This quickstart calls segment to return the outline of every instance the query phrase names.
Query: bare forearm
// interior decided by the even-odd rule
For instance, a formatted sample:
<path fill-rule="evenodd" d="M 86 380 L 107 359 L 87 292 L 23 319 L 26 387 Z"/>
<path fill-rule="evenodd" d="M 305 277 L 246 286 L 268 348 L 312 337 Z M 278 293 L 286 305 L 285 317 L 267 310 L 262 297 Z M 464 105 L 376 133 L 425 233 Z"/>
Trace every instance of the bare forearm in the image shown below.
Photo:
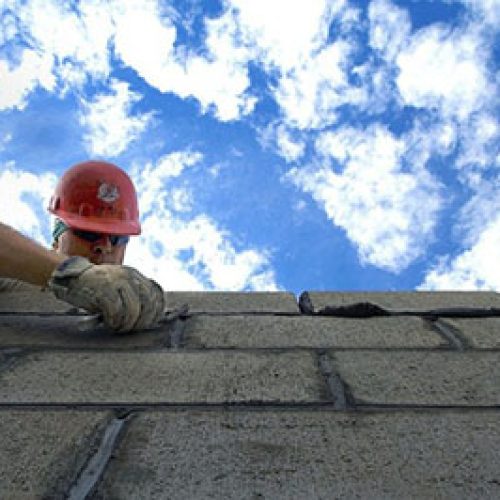
<path fill-rule="evenodd" d="M 0 223 L 0 276 L 17 279 L 40 286 L 45 286 L 55 267 L 67 257 L 46 249 L 42 246 L 30 239 L 22 235 L 10 227 Z"/>

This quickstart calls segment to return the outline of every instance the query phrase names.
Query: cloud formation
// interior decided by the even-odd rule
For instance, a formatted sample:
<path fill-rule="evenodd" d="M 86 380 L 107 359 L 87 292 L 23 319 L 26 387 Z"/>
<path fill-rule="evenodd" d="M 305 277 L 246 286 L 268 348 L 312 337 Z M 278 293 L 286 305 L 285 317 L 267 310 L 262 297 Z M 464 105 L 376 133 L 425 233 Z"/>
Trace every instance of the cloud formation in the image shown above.
<path fill-rule="evenodd" d="M 0 112 L 23 113 L 33 101 L 47 95 L 62 101 L 68 96 L 80 104 L 80 137 L 88 155 L 119 157 L 142 148 L 130 147 L 139 136 L 152 139 L 140 153 L 146 168 L 136 174 L 146 226 L 181 243 L 172 245 L 171 239 L 142 239 L 130 258 L 167 259 L 185 287 L 277 287 L 265 250 L 236 247 L 232 234 L 216 221 L 196 209 L 196 198 L 189 185 L 189 174 L 209 154 L 212 166 L 229 163 L 212 150 L 225 141 L 214 134 L 205 143 L 201 133 L 190 145 L 173 146 L 175 131 L 158 139 L 148 125 L 171 110 L 164 103 L 197 103 L 197 115 L 190 117 L 193 129 L 216 122 L 222 136 L 232 125 L 255 133 L 264 153 L 275 154 L 276 170 L 293 167 L 285 177 L 300 191 L 302 213 L 314 202 L 334 225 L 341 228 L 358 253 L 360 263 L 399 274 L 425 259 L 432 244 L 443 213 L 456 201 L 455 194 L 441 189 L 450 183 L 463 198 L 452 222 L 453 250 L 425 273 L 424 286 L 439 286 L 469 268 L 472 277 L 480 250 L 494 240 L 498 169 L 500 165 L 500 112 L 497 44 L 500 21 L 500 5 L 494 0 L 464 0 L 445 5 L 457 13 L 452 21 L 414 23 L 425 18 L 400 2 L 371 0 L 365 4 L 346 0 L 312 0 L 308 2 L 223 0 L 210 14 L 204 12 L 204 3 L 170 4 L 153 0 L 122 2 L 117 0 L 64 3 L 53 0 L 3 1 L 0 11 Z M 0 130 L 1 161 L 10 159 L 12 130 Z M 488 184 L 494 187 L 495 195 L 480 199 Z M 171 153 L 176 148 L 200 153 Z M 477 287 L 490 282 L 477 277 Z M 202 126 L 199 114 L 209 115 Z M 297 206 L 296 200 L 290 200 L 289 210 Z M 217 175 L 212 176 L 213 188 L 217 187 Z"/>
<path fill-rule="evenodd" d="M 482 182 L 476 186 L 474 194 L 458 213 L 454 229 L 455 237 L 460 243 L 459 250 L 453 255 L 444 255 L 439 257 L 436 264 L 430 267 L 420 285 L 420 289 L 443 290 L 500 290 L 500 275 L 498 263 L 498 245 L 500 241 L 500 176 L 498 178 Z"/>
<path fill-rule="evenodd" d="M 182 214 L 190 211 L 182 199 L 179 208 L 178 188 L 168 186 L 171 180 L 179 177 L 187 169 L 192 168 L 202 160 L 202 154 L 193 152 L 174 152 L 163 157 L 155 164 L 151 163 L 137 168 L 133 171 L 133 179 L 137 189 L 142 216 L 143 234 L 133 242 L 127 252 L 127 262 L 139 268 L 159 281 L 165 289 L 192 290 L 212 289 L 233 291 L 240 290 L 277 290 L 278 286 L 267 253 L 256 249 L 237 249 L 232 241 L 231 235 L 205 214 Z M 181 197 L 191 199 L 193 194 L 183 189 Z"/>
<path fill-rule="evenodd" d="M 49 224 L 49 217 L 46 209 L 56 183 L 55 175 L 48 173 L 38 175 L 19 168 L 13 162 L 6 164 L 0 165 L 0 221 L 11 226 L 46 246 L 50 245 L 50 238 L 48 238 Z M 39 216 L 45 212 L 45 216 Z"/>
<path fill-rule="evenodd" d="M 476 242 L 468 249 L 454 258 L 447 256 L 440 259 L 437 265 L 428 272 L 419 288 L 427 290 L 500 290 L 500 269 L 498 265 L 498 249 L 500 245 L 500 216 L 492 221 L 485 222 Z"/>
<path fill-rule="evenodd" d="M 130 90 L 127 83 L 114 79 L 110 81 L 109 92 L 105 94 L 99 94 L 89 101 L 82 99 L 82 111 L 80 117 L 80 123 L 86 131 L 83 137 L 87 150 L 91 156 L 101 156 L 114 157 L 126 150 L 130 142 L 138 138 L 151 121 L 153 113 L 139 114 L 132 115 L 131 111 L 133 104 L 139 101 L 142 96 Z"/>
<path fill-rule="evenodd" d="M 374 265 L 395 272 L 401 271 L 424 252 L 426 245 L 432 238 L 437 214 L 441 205 L 438 182 L 424 169 L 418 168 L 405 171 L 404 161 L 410 147 L 404 140 L 399 140 L 383 127 L 376 124 L 363 131 L 347 127 L 334 132 L 326 132 L 319 137 L 316 147 L 322 157 L 318 166 L 312 165 L 306 169 L 293 168 L 287 176 L 299 187 L 312 195 L 335 225 L 343 228 L 348 238 L 357 246 L 361 262 Z"/>

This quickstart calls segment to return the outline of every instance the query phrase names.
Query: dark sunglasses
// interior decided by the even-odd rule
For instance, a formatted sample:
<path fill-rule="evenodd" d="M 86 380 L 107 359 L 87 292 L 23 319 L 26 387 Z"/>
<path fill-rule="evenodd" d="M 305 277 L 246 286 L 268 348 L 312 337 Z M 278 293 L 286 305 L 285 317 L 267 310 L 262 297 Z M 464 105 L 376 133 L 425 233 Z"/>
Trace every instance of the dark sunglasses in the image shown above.
<path fill-rule="evenodd" d="M 104 235 L 101 233 L 92 232 L 80 230 L 72 229 L 72 233 L 76 236 L 90 243 L 94 243 L 101 239 Z M 112 246 L 118 246 L 127 244 L 129 241 L 129 236 L 123 235 L 106 235 L 108 236 Z"/>

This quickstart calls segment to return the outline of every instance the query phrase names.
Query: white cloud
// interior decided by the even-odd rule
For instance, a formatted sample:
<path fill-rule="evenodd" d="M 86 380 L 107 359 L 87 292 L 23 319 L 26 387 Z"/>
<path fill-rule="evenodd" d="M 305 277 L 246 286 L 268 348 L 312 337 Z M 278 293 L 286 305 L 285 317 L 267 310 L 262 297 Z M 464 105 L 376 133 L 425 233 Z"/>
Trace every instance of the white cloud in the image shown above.
<path fill-rule="evenodd" d="M 0 105 L 4 108 L 23 107 L 30 92 L 40 86 L 49 91 L 65 92 L 72 86 L 81 87 L 89 77 L 106 81 L 110 72 L 110 49 L 114 46 L 115 55 L 140 75 L 148 84 L 162 92 L 172 92 L 182 97 L 194 97 L 199 101 L 204 112 L 212 109 L 220 120 L 233 120 L 252 111 L 257 99 L 245 93 L 249 85 L 247 65 L 249 57 L 245 48 L 236 45 L 236 26 L 230 14 L 207 21 L 206 55 L 191 53 L 184 47 L 174 48 L 177 32 L 169 18 L 170 12 L 164 12 L 155 0 L 125 2 L 96 0 L 89 2 L 82 2 L 74 9 L 54 0 L 32 0 L 28 2 L 11 2 L 18 21 L 3 24 L 0 37 L 13 39 L 17 34 L 33 49 L 25 49 L 18 64 L 11 61 L 0 61 L 0 76 L 3 82 L 9 82 L 8 89 L 3 86 L 0 95 Z"/>
<path fill-rule="evenodd" d="M 455 119 L 463 123 L 473 113 L 492 102 L 496 94 L 492 76 L 488 71 L 487 62 L 494 40 L 485 31 L 485 14 L 493 15 L 493 5 L 487 6 L 485 2 L 470 0 L 464 1 L 477 16 L 468 16 L 458 28 L 444 23 L 436 23 L 411 33 L 411 22 L 407 11 L 394 5 L 390 0 L 373 0 L 369 7 L 370 35 L 369 44 L 383 60 L 387 68 L 386 76 L 397 73 L 395 82 L 403 104 L 438 112 L 442 119 Z M 374 77 L 381 69 L 372 64 L 368 66 Z M 376 89 L 376 82 L 371 82 Z"/>
<path fill-rule="evenodd" d="M 346 127 L 335 132 L 325 132 L 317 141 L 317 150 L 323 157 L 323 166 L 290 170 L 288 176 L 298 187 L 311 194 L 334 224 L 345 229 L 347 236 L 357 247 L 361 262 L 371 264 L 398 273 L 422 254 L 432 237 L 437 214 L 441 204 L 438 183 L 418 162 L 411 166 L 411 172 L 402 166 L 410 147 L 410 140 L 397 139 L 381 126 L 373 126 L 363 131 Z M 327 164 L 332 160 L 343 168 L 340 174 Z"/>
<path fill-rule="evenodd" d="M 275 91 L 275 97 L 283 112 L 286 123 L 299 129 L 322 128 L 336 122 L 338 118 L 337 109 L 344 104 L 359 104 L 365 101 L 366 95 L 362 89 L 350 85 L 345 68 L 351 51 L 351 45 L 340 40 L 328 46 L 313 56 L 303 65 L 291 71 L 280 79 L 279 85 Z"/>
<path fill-rule="evenodd" d="M 153 211 L 160 211 L 169 206 L 169 201 L 170 191 L 168 183 L 169 179 L 179 177 L 184 170 L 193 166 L 200 162 L 204 156 L 197 152 L 173 152 L 162 157 L 154 164 L 149 162 L 145 165 L 136 165 L 132 173 L 137 191 L 140 198 L 140 206 L 141 214 L 149 214 Z"/>
<path fill-rule="evenodd" d="M 184 170 L 197 164 L 203 157 L 198 153 L 177 152 L 162 158 L 157 165 L 149 164 L 144 167 L 134 169 L 132 176 L 137 189 L 142 217 L 143 234 L 133 241 L 127 251 L 127 263 L 137 267 L 143 272 L 159 281 L 165 289 L 186 290 L 216 289 L 223 290 L 277 290 L 274 274 L 265 252 L 253 249 L 237 250 L 231 240 L 231 236 L 205 214 L 198 214 L 188 221 L 175 214 L 177 188 L 170 189 L 168 184 L 170 179 L 180 176 Z"/>
<path fill-rule="evenodd" d="M 51 72 L 51 67 L 52 63 L 50 58 L 41 56 L 32 50 L 23 50 L 20 62 L 12 68 L 8 62 L 0 59 L 0 111 L 8 109 L 15 108 L 22 110 L 26 105 L 27 101 L 27 97 L 38 85 L 49 91 L 54 89 L 55 80 Z"/>
<path fill-rule="evenodd" d="M 340 0 L 329 1 L 323 0 L 310 0 L 306 3 L 300 2 L 291 2 L 287 0 L 276 0 L 272 2 L 264 0 L 254 0 L 250 2 L 243 0 L 231 0 L 227 2 L 229 8 L 234 8 L 238 25 L 245 43 L 259 52 L 258 57 L 269 67 L 279 68 L 283 74 L 308 62 L 312 54 L 321 48 L 327 38 L 330 21 L 335 15 L 339 15 L 345 8 L 346 0 Z"/>
<path fill-rule="evenodd" d="M 176 29 L 168 19 L 161 18 L 157 2 L 148 0 L 141 2 L 112 2 L 112 8 L 115 31 L 114 41 L 116 53 L 127 65 L 133 68 L 151 85 L 163 91 L 169 87 L 169 81 L 174 75 L 169 76 L 167 69 L 170 64 L 173 53 L 173 47 L 176 37 Z"/>
<path fill-rule="evenodd" d="M 89 74 L 95 78 L 105 78 L 109 72 L 108 43 L 111 32 L 111 21 L 105 9 L 101 8 L 100 2 L 82 2 L 79 14 L 60 2 L 52 0 L 31 0 L 30 2 L 12 1 L 6 6 L 11 9 L 5 13 L 6 21 L 0 25 L 0 38 L 10 46 L 14 47 L 18 54 L 15 60 L 0 59 L 0 79 L 2 83 L 0 90 L 0 109 L 23 108 L 30 93 L 39 87 L 51 92 L 57 91 L 64 92 L 70 83 L 81 85 Z"/>
<path fill-rule="evenodd" d="M 19 18 L 18 33 L 33 44 L 33 53 L 26 52 L 25 58 L 39 57 L 38 65 L 43 64 L 44 71 L 32 72 L 33 60 L 29 70 L 30 78 L 21 85 L 17 94 L 5 97 L 6 106 L 22 106 L 28 93 L 40 85 L 51 91 L 64 92 L 72 86 L 81 87 L 88 78 L 107 80 L 110 70 L 110 50 L 151 86 L 163 92 L 171 92 L 183 98 L 193 97 L 199 101 L 203 112 L 212 110 L 217 118 L 223 121 L 235 120 L 252 112 L 257 100 L 249 91 L 250 83 L 248 65 L 251 60 L 260 63 L 269 71 L 280 71 L 280 78 L 275 94 L 288 121 L 301 127 L 318 126 L 322 119 L 329 123 L 335 120 L 335 109 L 344 103 L 358 102 L 361 96 L 359 90 L 348 87 L 343 66 L 349 52 L 347 42 L 326 46 L 330 21 L 335 17 L 349 26 L 356 21 L 357 13 L 348 7 L 346 0 L 314 0 L 306 4 L 280 1 L 271 4 L 262 0 L 251 2 L 232 0 L 224 3 L 224 12 L 217 18 L 205 18 L 206 37 L 203 46 L 194 50 L 177 44 L 177 31 L 172 21 L 172 13 L 153 0 L 124 2 L 96 0 L 79 4 L 77 8 L 71 9 L 56 1 L 32 0 L 28 3 L 16 2 L 15 9 Z M 5 77 L 22 79 L 5 66 Z M 276 16 L 270 15 L 270 9 L 281 14 Z M 284 8 L 287 13 L 286 18 L 281 15 Z M 40 73 L 47 74 L 42 80 Z"/>
<path fill-rule="evenodd" d="M 174 51 L 174 43 L 176 39 L 176 29 L 167 18 L 161 17 L 155 2 L 143 2 L 138 4 L 122 3 L 114 11 L 116 26 L 115 46 L 117 55 L 151 85 L 163 92 L 172 92 L 184 98 L 192 96 L 199 101 L 204 112 L 214 107 L 215 116 L 224 121 L 232 120 L 251 112 L 255 103 L 255 98 L 245 93 L 250 83 L 246 66 L 249 57 L 245 49 L 236 45 L 235 41 L 237 28 L 231 14 L 227 13 L 218 18 L 206 20 L 207 34 L 206 44 L 207 54 L 201 55 L 187 51 L 184 46 Z"/>
<path fill-rule="evenodd" d="M 396 59 L 400 72 L 396 80 L 400 92 L 405 104 L 423 108 L 438 109 L 445 117 L 456 117 L 460 120 L 464 120 L 473 112 L 481 107 L 489 98 L 494 96 L 493 88 L 489 83 L 485 63 L 485 54 L 481 45 L 481 39 L 474 33 L 451 31 L 441 26 L 433 25 L 418 32 L 413 36 L 408 47 L 399 53 Z"/>
<path fill-rule="evenodd" d="M 474 114 L 469 121 L 461 126 L 461 130 L 462 140 L 460 146 L 459 156 L 456 161 L 456 166 L 461 168 L 466 167 L 477 167 L 467 169 L 466 175 L 470 172 L 473 174 L 478 167 L 482 170 L 493 167 L 500 166 L 500 162 L 498 157 L 500 140 L 500 124 L 497 118 L 488 112 L 483 112 Z"/>
<path fill-rule="evenodd" d="M 406 46 L 411 27 L 409 17 L 406 10 L 396 7 L 393 3 L 388 0 L 372 0 L 369 6 L 368 15 L 370 23 L 369 36 L 369 43 L 371 47 L 382 53 L 385 61 L 393 61 L 402 49 Z"/>
<path fill-rule="evenodd" d="M 271 74 L 278 74 L 277 84 L 272 90 L 274 96 L 281 109 L 286 124 L 300 129 L 321 128 L 336 121 L 337 117 L 336 109 L 343 104 L 356 104 L 366 98 L 364 92 L 349 84 L 347 74 L 348 59 L 352 50 L 351 43 L 343 40 L 327 45 L 330 23 L 334 18 L 340 21 L 340 25 L 351 26 L 357 19 L 357 11 L 348 7 L 346 1 L 340 0 L 330 2 L 323 0 L 314 0 L 306 3 L 278 1 L 269 3 L 264 0 L 248 2 L 241 0 L 231 0 L 227 5 L 234 10 L 234 18 L 244 45 L 249 48 L 254 60 L 258 61 Z M 342 36 L 342 27 L 338 34 Z"/>
<path fill-rule="evenodd" d="M 428 272 L 422 285 L 418 288 L 428 290 L 493 290 L 500 291 L 500 266 L 498 266 L 498 250 L 500 246 L 500 217 L 498 216 L 486 225 L 476 241 L 471 247 L 455 258 L 445 257 L 432 269 Z"/>
<path fill-rule="evenodd" d="M 436 23 L 411 33 L 411 22 L 407 11 L 394 5 L 390 0 L 373 0 L 369 7 L 370 33 L 370 45 L 375 51 L 375 58 L 355 70 L 371 91 L 366 110 L 383 110 L 392 99 L 399 104 L 426 110 L 438 122 L 447 123 L 455 138 L 450 138 L 458 148 L 460 153 L 455 165 L 460 168 L 471 165 L 475 168 L 492 162 L 492 145 L 496 140 L 490 135 L 493 128 L 491 117 L 498 115 L 498 81 L 489 64 L 495 42 L 495 38 L 492 20 L 497 18 L 500 4 L 486 0 L 463 0 L 468 8 L 467 16 L 463 16 L 457 26 L 444 23 Z M 476 173 L 461 172 L 463 180 Z M 489 124 L 485 127 L 485 116 L 490 117 Z"/>
<path fill-rule="evenodd" d="M 452 165 L 459 169 L 459 180 L 474 188 L 481 182 L 483 171 L 499 164 L 498 143 L 500 137 L 498 117 L 498 80 L 488 62 L 492 56 L 495 39 L 492 20 L 497 18 L 500 4 L 496 2 L 469 0 L 463 2 L 470 8 L 457 27 L 440 22 L 412 32 L 408 13 L 387 0 L 373 0 L 369 7 L 370 29 L 370 44 L 382 59 L 382 65 L 372 61 L 357 70 L 363 80 L 372 90 L 367 109 L 382 109 L 399 94 L 399 104 L 425 110 L 435 123 L 442 126 L 440 134 L 435 136 L 436 128 L 431 126 L 428 140 L 441 144 L 439 154 L 457 152 L 457 156 Z"/>
<path fill-rule="evenodd" d="M 500 211 L 500 179 L 498 176 L 489 180 L 481 179 L 473 189 L 473 193 L 465 204 L 458 213 L 454 228 L 455 237 L 461 242 L 461 246 L 466 247 L 471 247 L 477 242 L 481 234 L 492 221 L 496 220 Z"/>
<path fill-rule="evenodd" d="M 283 125 L 279 125 L 277 131 L 277 144 L 281 155 L 289 162 L 295 161 L 299 159 L 304 153 L 305 149 L 305 142 L 302 140 L 297 141 L 292 138 L 290 133 Z"/>
<path fill-rule="evenodd" d="M 151 85 L 163 92 L 172 92 L 183 98 L 193 96 L 199 101 L 203 111 L 212 109 L 219 119 L 225 121 L 237 119 L 252 112 L 257 99 L 249 92 L 248 64 L 251 60 L 261 63 L 269 71 L 278 70 L 283 78 L 275 92 L 288 120 L 302 127 L 317 126 L 316 115 L 331 121 L 335 108 L 342 104 L 359 100 L 359 91 L 348 87 L 342 65 L 348 52 L 347 43 L 325 47 L 330 21 L 335 15 L 352 23 L 355 19 L 354 11 L 347 8 L 344 0 L 329 2 L 318 0 L 304 4 L 296 2 L 244 2 L 234 0 L 225 2 L 225 11 L 217 18 L 205 18 L 206 37 L 202 53 L 193 52 L 182 46 L 175 47 L 176 29 L 168 18 L 162 17 L 153 1 L 140 4 L 114 4 L 113 15 L 116 25 L 115 47 L 117 55 Z M 285 19 L 281 14 L 285 7 L 287 14 Z M 281 15 L 274 16 L 269 10 L 274 10 Z M 135 33 L 148 33 L 145 37 L 135 35 Z"/>
<path fill-rule="evenodd" d="M 57 71 L 57 66 L 70 58 L 77 65 L 83 65 L 84 71 L 96 77 L 109 75 L 108 43 L 112 25 L 109 14 L 100 1 L 82 2 L 78 9 L 73 9 L 66 4 L 52 0 L 32 0 L 26 3 L 20 2 L 17 13 L 24 27 L 29 30 L 29 35 L 36 45 L 37 50 L 53 57 L 55 71 Z"/>
<path fill-rule="evenodd" d="M 49 215 L 47 211 L 48 204 L 57 180 L 54 174 L 48 173 L 38 175 L 16 168 L 13 162 L 0 165 L 0 220 L 46 246 L 50 243 L 45 236 L 49 228 Z"/>
<path fill-rule="evenodd" d="M 90 101 L 82 100 L 83 111 L 80 117 L 80 124 L 88 130 L 83 137 L 90 155 L 116 156 L 123 152 L 127 147 L 129 143 L 138 138 L 145 129 L 152 118 L 152 113 L 142 114 L 132 116 L 131 111 L 132 105 L 141 99 L 140 95 L 129 90 L 128 83 L 112 80 L 110 84 L 110 94 L 100 94 Z"/>
<path fill-rule="evenodd" d="M 170 203 L 172 210 L 179 212 L 188 212 L 192 210 L 193 202 L 193 197 L 192 192 L 185 188 L 175 188 L 171 190 L 169 198 L 170 198 Z"/>
<path fill-rule="evenodd" d="M 469 7 L 476 17 L 476 22 L 482 23 L 493 26 L 497 30 L 500 23 L 500 3 L 496 0 L 462 0 L 463 3 Z"/>
<path fill-rule="evenodd" d="M 288 162 L 295 162 L 304 155 L 306 144 L 306 139 L 299 133 L 295 130 L 287 127 L 282 123 L 270 123 L 267 127 L 258 129 L 257 137 L 262 147 L 266 149 L 270 149 L 276 152 Z"/>
<path fill-rule="evenodd" d="M 187 58 L 185 62 L 186 70 L 186 79 L 180 81 L 175 92 L 182 96 L 193 94 L 199 101 L 205 111 L 210 105 L 214 105 L 216 109 L 216 116 L 224 121 L 237 119 L 252 112 L 256 102 L 256 98 L 246 92 L 250 84 L 247 65 L 251 55 L 246 48 L 238 43 L 238 28 L 231 13 L 227 13 L 216 19 L 206 19 L 207 36 L 206 45 L 208 52 L 207 57 L 193 56 Z"/>
<path fill-rule="evenodd" d="M 464 249 L 459 254 L 442 256 L 436 265 L 430 268 L 427 272 L 420 289 L 443 290 L 495 290 L 500 291 L 500 268 L 498 264 L 498 251 L 500 243 L 500 177 L 488 179 L 482 179 L 478 176 L 473 194 L 459 212 L 453 230 L 454 239 L 459 242 L 459 248 Z"/>
<path fill-rule="evenodd" d="M 281 108 L 284 120 L 287 125 L 303 129 L 323 127 L 334 122 L 337 118 L 336 109 L 343 104 L 357 103 L 365 98 L 364 93 L 359 89 L 348 84 L 347 71 L 347 62 L 352 50 L 351 44 L 344 35 L 358 22 L 358 12 L 349 6 L 346 0 L 327 1 L 323 0 L 313 0 L 306 3 L 300 2 L 276 1 L 271 3 L 264 0 L 248 2 L 241 0 L 231 0 L 226 3 L 237 26 L 236 34 L 241 39 L 240 46 L 247 47 L 252 60 L 261 64 L 268 73 L 277 76 L 277 84 L 272 90 L 274 97 Z M 332 44 L 327 44 L 331 22 L 335 19 L 340 23 L 336 34 L 342 38 Z"/>
<path fill-rule="evenodd" d="M 8 133 L 6 133 L 2 136 L 0 136 L 0 152 L 3 152 L 1 151 L 5 150 L 6 145 L 12 140 L 12 134 Z"/>

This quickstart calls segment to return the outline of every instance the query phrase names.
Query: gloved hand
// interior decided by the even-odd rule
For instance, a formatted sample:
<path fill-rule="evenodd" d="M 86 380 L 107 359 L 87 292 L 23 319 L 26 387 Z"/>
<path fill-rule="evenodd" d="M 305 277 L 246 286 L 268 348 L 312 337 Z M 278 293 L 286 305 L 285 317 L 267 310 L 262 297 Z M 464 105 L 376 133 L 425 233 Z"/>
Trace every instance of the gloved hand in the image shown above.
<path fill-rule="evenodd" d="M 94 265 L 84 258 L 75 256 L 69 258 L 60 264 L 54 271 L 48 283 L 48 288 L 54 293 L 56 297 L 73 305 L 87 310 L 94 313 L 101 313 L 107 326 L 118 332 L 124 332 L 149 328 L 155 326 L 163 316 L 165 307 L 163 290 L 156 282 L 145 277 L 133 268 L 119 265 Z"/>

